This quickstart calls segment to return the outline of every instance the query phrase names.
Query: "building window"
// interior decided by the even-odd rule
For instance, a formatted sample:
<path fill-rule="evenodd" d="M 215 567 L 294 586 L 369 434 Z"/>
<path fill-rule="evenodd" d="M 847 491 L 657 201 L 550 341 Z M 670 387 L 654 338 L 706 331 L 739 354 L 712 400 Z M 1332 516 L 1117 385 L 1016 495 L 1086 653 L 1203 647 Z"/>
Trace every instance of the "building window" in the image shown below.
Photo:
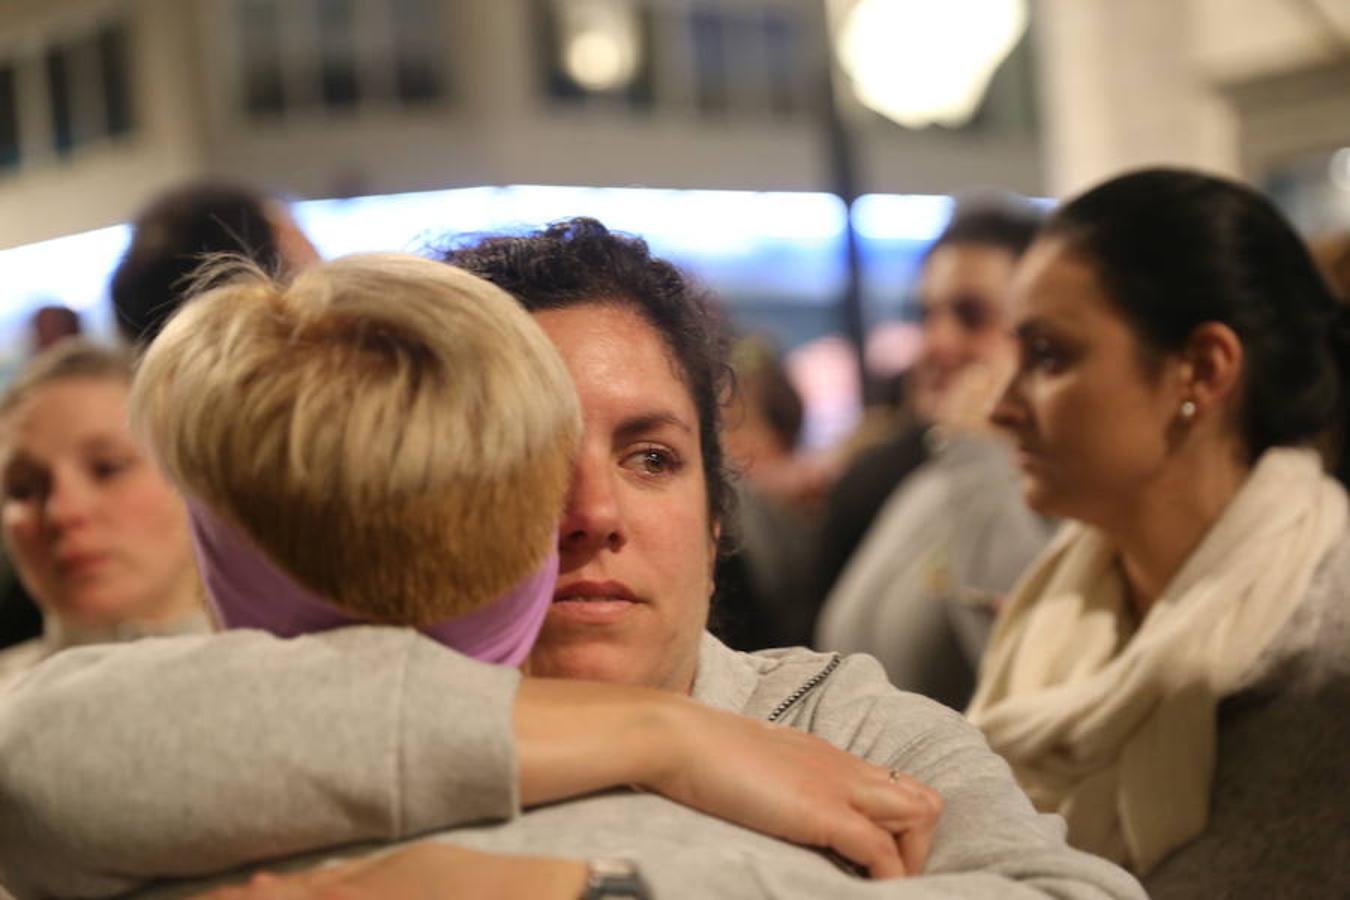
<path fill-rule="evenodd" d="M 341 109 L 355 106 L 360 98 L 360 91 L 357 50 L 354 35 L 354 0 L 317 0 L 317 25 L 319 52 L 319 74 L 320 94 L 325 106 Z"/>
<path fill-rule="evenodd" d="M 129 58 L 125 26 L 118 25 L 105 27 L 98 32 L 95 38 L 95 49 L 102 92 L 105 132 L 109 137 L 118 137 L 130 133 L 134 124 L 134 114 L 129 74 Z"/>
<path fill-rule="evenodd" d="M 794 115 L 804 108 L 805 56 L 800 23 L 795 10 L 779 4 L 728 10 L 716 4 L 705 4 L 690 9 L 687 22 L 695 105 L 702 112 L 717 115 L 733 110 L 763 110 L 775 115 Z"/>
<path fill-rule="evenodd" d="M 242 0 L 237 19 L 242 57 L 243 102 L 245 109 L 251 114 L 261 116 L 279 115 L 284 111 L 286 103 L 284 76 L 282 58 L 281 11 L 276 0 Z"/>
<path fill-rule="evenodd" d="M 436 0 L 390 0 L 388 7 L 393 41 L 394 89 L 398 100 L 415 103 L 437 99 L 445 93 L 444 77 L 440 62 L 444 49 L 444 33 Z"/>
<path fill-rule="evenodd" d="M 444 63 L 446 34 L 440 23 L 444 0 L 310 0 L 287 3 L 276 0 L 234 0 L 244 111 L 252 117 L 263 118 L 318 108 L 341 112 L 369 106 L 421 103 L 443 97 L 445 89 Z"/>
<path fill-rule="evenodd" d="M 9 168 L 17 165 L 20 158 L 18 127 L 16 78 L 16 68 L 14 64 L 0 64 L 0 168 Z"/>
<path fill-rule="evenodd" d="M 67 155 L 74 149 L 75 137 L 73 101 L 72 66 L 72 55 L 68 47 L 51 47 L 44 54 L 44 67 L 46 76 L 53 142 L 53 146 L 58 155 Z"/>
<path fill-rule="evenodd" d="M 763 57 L 767 82 L 769 109 L 776 114 L 787 116 L 799 112 L 803 106 L 804 66 L 805 55 L 799 22 L 785 9 L 765 9 L 759 22 L 763 45 Z"/>
<path fill-rule="evenodd" d="M 728 34 L 727 19 L 717 7 L 705 6 L 692 10 L 689 21 L 696 105 L 702 112 L 715 113 L 725 112 L 729 106 L 730 90 L 727 51 Z"/>

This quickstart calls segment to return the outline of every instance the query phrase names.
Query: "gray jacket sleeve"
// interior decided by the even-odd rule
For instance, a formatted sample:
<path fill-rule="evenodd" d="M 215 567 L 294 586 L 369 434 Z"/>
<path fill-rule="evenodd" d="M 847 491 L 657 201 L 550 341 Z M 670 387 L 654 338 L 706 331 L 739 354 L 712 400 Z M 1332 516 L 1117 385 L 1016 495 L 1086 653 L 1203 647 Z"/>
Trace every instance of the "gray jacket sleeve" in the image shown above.
<path fill-rule="evenodd" d="M 38 667 L 0 701 L 0 883 L 19 896 L 102 896 L 131 890 L 153 876 L 190 876 L 321 846 L 368 840 L 393 840 L 439 827 L 515 816 L 519 809 L 512 717 L 518 671 L 475 662 L 402 628 L 351 627 L 287 641 L 254 630 L 67 650 Z"/>
<path fill-rule="evenodd" d="M 900 770 L 939 791 L 945 803 L 924 879 L 896 882 L 858 882 L 851 893 L 829 893 L 842 898 L 863 897 L 1142 898 L 1146 896 L 1134 878 L 1112 863 L 1069 847 L 1065 842 L 1063 821 L 1057 816 L 1038 814 L 1015 782 L 1007 764 L 989 748 L 982 735 L 956 712 L 926 699 L 897 691 L 887 682 L 879 664 L 870 657 L 859 655 L 847 657 L 830 679 L 810 713 L 810 731 L 877 764 Z M 768 896 L 782 899 L 824 895 L 823 890 L 800 879 L 776 879 Z"/>

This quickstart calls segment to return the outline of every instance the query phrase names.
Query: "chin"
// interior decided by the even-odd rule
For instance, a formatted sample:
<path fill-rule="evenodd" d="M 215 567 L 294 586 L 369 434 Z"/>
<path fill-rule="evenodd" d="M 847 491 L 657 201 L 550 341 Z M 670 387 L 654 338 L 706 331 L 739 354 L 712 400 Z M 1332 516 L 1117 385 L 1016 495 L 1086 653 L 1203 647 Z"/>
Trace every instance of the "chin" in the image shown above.
<path fill-rule="evenodd" d="M 568 643 L 563 645 L 553 642 L 540 641 L 529 657 L 529 673 L 535 676 L 584 680 L 633 685 L 647 685 L 649 681 L 641 671 L 635 671 L 631 663 L 634 654 L 620 647 L 596 641 Z"/>
<path fill-rule="evenodd" d="M 50 607 L 50 613 L 66 624 L 82 628 L 99 628 L 110 627 L 127 622 L 135 618 L 128 604 L 119 597 L 111 597 L 91 593 L 80 596 L 67 596 Z"/>
<path fill-rule="evenodd" d="M 1022 481 L 1022 490 L 1023 498 L 1028 507 L 1041 515 L 1059 517 L 1063 515 L 1061 505 L 1057 501 L 1056 492 L 1039 477 L 1024 474 Z"/>

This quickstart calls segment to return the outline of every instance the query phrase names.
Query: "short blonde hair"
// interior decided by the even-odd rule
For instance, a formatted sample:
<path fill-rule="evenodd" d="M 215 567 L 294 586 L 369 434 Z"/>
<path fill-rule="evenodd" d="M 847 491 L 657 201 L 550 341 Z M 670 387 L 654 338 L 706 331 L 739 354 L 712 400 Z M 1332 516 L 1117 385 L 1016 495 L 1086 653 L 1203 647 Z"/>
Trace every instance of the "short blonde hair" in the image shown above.
<path fill-rule="evenodd" d="M 33 358 L 0 396 L 0 414 L 8 413 L 35 390 L 53 382 L 75 379 L 130 382 L 132 377 L 132 357 L 122 350 L 101 346 L 79 337 L 67 337 L 59 341 Z"/>
<path fill-rule="evenodd" d="M 209 288 L 183 307 L 146 352 L 132 387 L 131 413 L 173 481 L 245 530 L 270 557 L 308 587 L 361 619 L 424 626 L 475 609 L 509 588 L 542 562 L 553 546 L 580 431 L 579 405 L 566 368 L 551 343 L 514 298 L 480 278 L 441 263 L 395 253 L 351 256 L 305 269 L 286 287 L 241 260 L 218 263 L 202 277 Z"/>

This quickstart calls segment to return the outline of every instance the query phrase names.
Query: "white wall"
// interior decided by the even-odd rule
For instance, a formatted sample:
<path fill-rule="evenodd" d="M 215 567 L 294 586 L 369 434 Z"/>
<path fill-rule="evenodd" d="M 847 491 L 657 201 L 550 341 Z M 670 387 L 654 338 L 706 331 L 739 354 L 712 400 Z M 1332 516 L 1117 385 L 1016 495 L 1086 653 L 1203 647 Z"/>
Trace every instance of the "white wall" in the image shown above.
<path fill-rule="evenodd" d="M 1244 123 L 1233 101 L 1234 91 L 1246 85 L 1345 58 L 1350 49 L 1350 4 L 1340 0 L 1310 0 L 1318 9 L 1287 0 L 1038 0 L 1038 31 L 1046 129 L 1045 142 L 1050 188 L 1057 195 L 1071 194 L 1122 169 L 1151 164 L 1187 165 L 1233 175 L 1253 175 L 1244 151 Z"/>

